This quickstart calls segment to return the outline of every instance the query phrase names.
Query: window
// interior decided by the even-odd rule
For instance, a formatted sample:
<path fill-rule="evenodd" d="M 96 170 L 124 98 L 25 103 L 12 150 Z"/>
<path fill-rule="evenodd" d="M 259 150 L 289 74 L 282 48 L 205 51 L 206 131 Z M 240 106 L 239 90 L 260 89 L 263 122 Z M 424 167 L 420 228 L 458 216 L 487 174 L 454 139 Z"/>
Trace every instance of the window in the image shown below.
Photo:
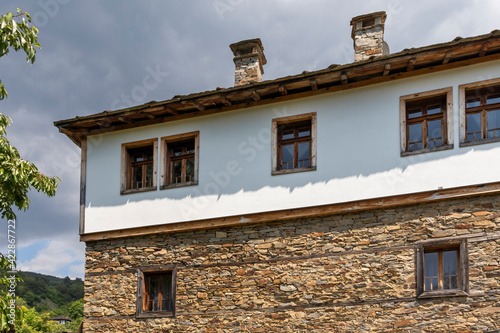
<path fill-rule="evenodd" d="M 121 189 L 122 194 L 147 191 L 156 189 L 157 163 L 157 139 L 152 139 L 130 143 L 122 144 L 122 154 Z"/>
<path fill-rule="evenodd" d="M 176 267 L 168 270 L 151 271 L 146 269 L 138 271 L 138 280 L 137 311 L 137 317 L 152 317 L 175 316 L 176 274 Z"/>
<path fill-rule="evenodd" d="M 464 295 L 468 292 L 468 269 L 467 246 L 467 239 L 456 241 L 432 241 L 419 244 L 417 250 L 417 290 L 418 296 L 422 298 L 429 297 L 457 296 Z"/>
<path fill-rule="evenodd" d="M 166 155 L 162 160 L 162 167 L 161 189 L 194 185 L 198 185 L 199 136 L 199 132 L 193 132 L 184 134 L 171 136 L 162 138 L 162 153 Z"/>
<path fill-rule="evenodd" d="M 468 145 L 500 141 L 500 79 L 496 79 L 478 83 L 467 84 L 460 86 L 460 116 L 462 124 L 461 131 L 461 145 Z"/>
<path fill-rule="evenodd" d="M 272 135 L 273 145 L 273 153 L 272 157 L 273 175 L 294 172 L 309 171 L 316 170 L 316 112 L 302 115 L 273 119 L 273 131 Z"/>
<path fill-rule="evenodd" d="M 400 97 L 400 103 L 402 144 L 401 149 L 402 156 L 452 148 L 453 136 L 453 127 L 452 122 L 453 118 L 452 97 L 452 87 L 438 90 L 404 96 Z"/>

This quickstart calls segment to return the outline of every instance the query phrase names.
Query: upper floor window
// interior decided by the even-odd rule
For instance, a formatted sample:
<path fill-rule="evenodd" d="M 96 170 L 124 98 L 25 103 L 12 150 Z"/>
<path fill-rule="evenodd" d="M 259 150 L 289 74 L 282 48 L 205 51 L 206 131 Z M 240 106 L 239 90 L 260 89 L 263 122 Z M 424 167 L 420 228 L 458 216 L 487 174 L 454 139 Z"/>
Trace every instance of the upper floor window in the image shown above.
<path fill-rule="evenodd" d="M 461 119 L 464 125 L 461 129 L 461 143 L 476 144 L 496 141 L 500 141 L 500 80 L 496 79 L 483 82 L 468 84 L 460 86 L 461 109 L 460 112 Z"/>
<path fill-rule="evenodd" d="M 415 94 L 400 97 L 400 109 L 402 123 L 401 127 L 402 139 L 401 151 L 403 156 L 418 153 L 422 153 L 452 148 L 453 137 L 452 114 L 452 88 L 446 88 L 438 90 Z"/>
<path fill-rule="evenodd" d="M 156 168 L 157 154 L 157 139 L 150 139 L 141 141 L 123 144 L 122 149 L 121 163 L 122 167 L 121 174 L 121 193 L 123 194 L 143 191 L 154 190 L 156 189 L 156 176 L 157 172 Z"/>
<path fill-rule="evenodd" d="M 316 169 L 316 112 L 302 115 L 273 119 L 273 154 L 272 159 L 273 171 L 272 175 L 293 172 L 310 171 Z"/>
<path fill-rule="evenodd" d="M 194 185 L 198 184 L 198 167 L 199 145 L 199 132 L 193 132 L 177 135 L 162 138 L 162 150 L 165 154 L 165 157 L 162 161 L 162 175 L 161 188 L 163 189 L 167 188 Z"/>

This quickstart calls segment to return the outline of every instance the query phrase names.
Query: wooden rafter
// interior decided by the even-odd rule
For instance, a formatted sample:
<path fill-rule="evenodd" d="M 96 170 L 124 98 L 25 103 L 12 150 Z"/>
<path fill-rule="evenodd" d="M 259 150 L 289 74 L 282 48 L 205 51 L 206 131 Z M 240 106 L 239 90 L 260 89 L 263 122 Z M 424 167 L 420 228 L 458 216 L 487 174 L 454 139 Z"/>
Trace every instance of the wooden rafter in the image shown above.
<path fill-rule="evenodd" d="M 279 91 L 281 94 L 282 95 L 287 95 L 288 92 L 286 86 L 284 85 L 280 85 L 279 87 Z"/>
<path fill-rule="evenodd" d="M 452 56 L 452 51 L 450 50 L 448 51 L 447 51 L 443 59 L 443 63 L 442 61 L 443 64 L 447 64 L 450 60 Z"/>
<path fill-rule="evenodd" d="M 479 57 L 483 57 L 486 53 L 487 52 L 490 45 L 490 42 L 485 42 L 482 46 L 480 51 L 479 53 Z"/>
<path fill-rule="evenodd" d="M 318 89 L 317 82 L 316 78 L 314 78 L 310 80 L 310 85 L 312 90 L 316 90 Z"/>
<path fill-rule="evenodd" d="M 383 76 L 387 76 L 389 73 L 392 65 L 390 64 L 392 63 L 386 63 L 384 67 L 384 69 Z"/>
<path fill-rule="evenodd" d="M 252 98 L 256 101 L 257 101 L 261 100 L 261 96 L 255 91 L 257 90 L 253 90 L 251 93 Z"/>
<path fill-rule="evenodd" d="M 226 106 L 231 106 L 232 104 L 232 103 L 225 95 L 221 95 L 223 96 L 220 96 L 220 99 L 222 103 Z"/>
<path fill-rule="evenodd" d="M 155 117 L 155 116 L 149 113 L 143 112 L 138 112 L 138 115 L 145 117 L 149 119 L 154 119 Z"/>
<path fill-rule="evenodd" d="M 407 70 L 407 71 L 411 71 L 413 70 L 415 65 L 417 61 L 416 62 L 416 58 L 412 58 L 408 61 Z"/>

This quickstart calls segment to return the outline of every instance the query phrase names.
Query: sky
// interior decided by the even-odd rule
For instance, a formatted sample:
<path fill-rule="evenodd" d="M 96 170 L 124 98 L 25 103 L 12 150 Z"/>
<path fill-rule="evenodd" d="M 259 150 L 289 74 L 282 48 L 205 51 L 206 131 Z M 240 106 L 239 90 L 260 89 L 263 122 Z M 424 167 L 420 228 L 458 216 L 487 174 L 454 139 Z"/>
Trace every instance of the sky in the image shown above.
<path fill-rule="evenodd" d="M 20 7 L 31 14 L 35 26 L 40 30 L 39 41 L 41 45 L 33 65 L 28 64 L 23 53 L 11 52 L 0 60 L 0 77 L 9 94 L 9 98 L 0 102 L 0 112 L 11 117 L 13 122 L 6 135 L 24 158 L 36 164 L 41 172 L 61 179 L 56 196 L 51 198 L 33 191 L 29 194 L 32 202 L 28 211 L 16 213 L 16 246 L 19 269 L 62 277 L 83 278 L 85 244 L 80 242 L 78 234 L 79 202 L 80 149 L 53 125 L 54 121 L 139 105 L 151 101 L 167 100 L 175 96 L 234 86 L 234 63 L 229 44 L 252 38 L 261 38 L 268 64 L 264 67 L 264 81 L 308 71 L 320 70 L 332 64 L 353 63 L 354 55 L 350 21 L 352 17 L 378 11 L 387 11 L 385 39 L 393 53 L 406 49 L 451 41 L 457 36 L 466 37 L 482 35 L 499 28 L 500 0 L 353 0 L 347 1 L 325 0 L 152 0 L 142 1 L 120 0 L 30 0 L 1 0 L 0 15 Z M 0 252 L 5 252 L 7 240 L 7 220 L 0 220 Z M 143 84 L 153 76 L 157 84 Z"/>

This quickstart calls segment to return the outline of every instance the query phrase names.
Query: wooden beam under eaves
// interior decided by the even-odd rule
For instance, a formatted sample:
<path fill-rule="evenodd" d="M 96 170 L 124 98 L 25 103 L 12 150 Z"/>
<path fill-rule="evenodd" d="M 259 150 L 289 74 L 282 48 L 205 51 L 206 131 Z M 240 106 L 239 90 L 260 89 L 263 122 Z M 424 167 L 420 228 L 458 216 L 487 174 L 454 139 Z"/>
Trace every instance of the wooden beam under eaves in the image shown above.
<path fill-rule="evenodd" d="M 286 87 L 284 86 L 286 85 L 280 85 L 279 87 L 279 91 L 281 94 L 282 95 L 287 95 L 288 92 Z"/>
<path fill-rule="evenodd" d="M 314 78 L 310 80 L 310 85 L 312 90 L 316 90 L 318 89 L 317 82 L 315 78 Z"/>
<path fill-rule="evenodd" d="M 344 73 L 342 74 L 341 75 L 341 81 L 343 85 L 346 85 L 348 82 L 348 78 L 346 74 Z"/>
<path fill-rule="evenodd" d="M 133 120 L 127 117 L 123 116 L 117 116 L 116 118 L 120 121 L 124 123 L 129 124 L 133 123 Z"/>
<path fill-rule="evenodd" d="M 383 76 L 387 76 L 389 73 L 392 65 L 390 64 L 392 63 L 386 63 L 384 67 L 384 69 Z"/>
<path fill-rule="evenodd" d="M 99 126 L 104 127 L 110 127 L 111 123 L 110 121 L 102 120 L 97 120 L 96 122 Z"/>
<path fill-rule="evenodd" d="M 414 69 L 416 62 L 416 58 L 413 58 L 409 60 L 407 67 L 407 71 L 412 71 Z"/>
<path fill-rule="evenodd" d="M 486 53 L 487 52 L 490 45 L 490 42 L 485 42 L 482 46 L 479 53 L 479 57 L 483 57 Z"/>
<path fill-rule="evenodd" d="M 177 110 L 170 107 L 165 107 L 165 111 L 171 114 L 176 116 L 180 114 L 179 113 Z"/>
<path fill-rule="evenodd" d="M 155 116 L 149 113 L 143 112 L 139 112 L 138 115 L 145 117 L 149 119 L 154 119 L 155 117 Z"/>
<path fill-rule="evenodd" d="M 452 56 L 452 51 L 450 50 L 448 51 L 447 51 L 443 59 L 443 64 L 447 64 L 450 60 Z"/>
<path fill-rule="evenodd" d="M 231 106 L 232 104 L 232 103 L 229 99 L 228 100 L 226 96 L 220 96 L 220 99 L 222 103 L 226 106 Z"/>
<path fill-rule="evenodd" d="M 194 101 L 193 104 L 198 110 L 203 111 L 205 110 L 205 106 L 198 102 Z"/>
<path fill-rule="evenodd" d="M 251 93 L 252 98 L 256 101 L 257 101 L 261 100 L 261 96 L 255 91 L 257 90 L 253 90 Z"/>

